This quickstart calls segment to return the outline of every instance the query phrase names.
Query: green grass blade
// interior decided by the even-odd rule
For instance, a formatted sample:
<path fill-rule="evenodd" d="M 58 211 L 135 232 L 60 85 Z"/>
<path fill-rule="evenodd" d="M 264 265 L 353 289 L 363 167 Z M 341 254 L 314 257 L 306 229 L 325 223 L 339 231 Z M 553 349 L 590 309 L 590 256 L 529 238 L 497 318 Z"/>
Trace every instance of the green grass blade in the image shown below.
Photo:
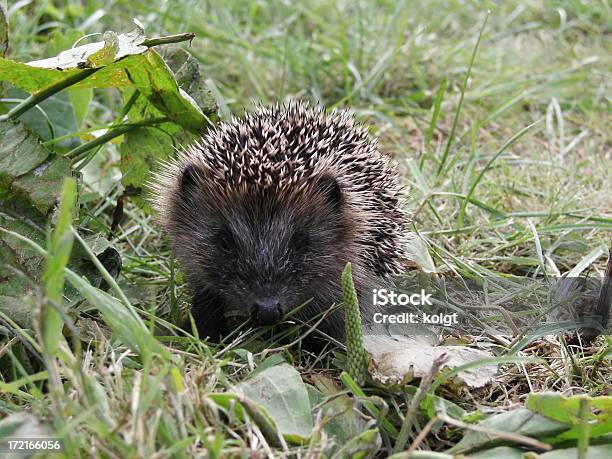
<path fill-rule="evenodd" d="M 437 125 L 438 120 L 440 113 L 441 105 L 443 101 L 447 86 L 448 82 L 448 78 L 445 78 L 440 85 L 434 102 L 432 116 L 428 129 L 426 133 L 426 145 L 430 145 L 433 135 L 433 133 Z"/>
<path fill-rule="evenodd" d="M 533 127 L 541 122 L 543 120 L 538 120 L 524 128 L 508 140 L 489 160 L 473 182 L 471 184 L 468 192 L 461 206 L 455 227 L 458 228 L 462 227 L 467 204 L 472 198 L 473 193 L 487 171 L 491 168 L 493 163 L 511 146 L 528 132 Z"/>
<path fill-rule="evenodd" d="M 461 90 L 459 102 L 456 110 L 451 129 L 444 152 L 441 158 L 437 173 L 437 177 L 440 177 L 444 169 L 455 135 L 458 123 L 459 116 L 461 112 L 465 94 L 479 45 L 481 41 L 484 30 L 487 23 L 490 13 L 488 10 L 478 35 L 477 40 L 472 53 L 470 61 Z"/>
<path fill-rule="evenodd" d="M 51 304 L 61 305 L 64 286 L 64 271 L 67 265 L 73 245 L 73 238 L 71 228 L 71 223 L 76 200 L 76 180 L 67 177 L 64 181 L 60 207 L 55 228 L 49 239 L 43 279 L 46 300 L 42 306 L 41 317 L 41 325 L 42 341 L 48 355 L 52 356 L 56 353 L 62 338 L 63 321 L 61 315 Z"/>

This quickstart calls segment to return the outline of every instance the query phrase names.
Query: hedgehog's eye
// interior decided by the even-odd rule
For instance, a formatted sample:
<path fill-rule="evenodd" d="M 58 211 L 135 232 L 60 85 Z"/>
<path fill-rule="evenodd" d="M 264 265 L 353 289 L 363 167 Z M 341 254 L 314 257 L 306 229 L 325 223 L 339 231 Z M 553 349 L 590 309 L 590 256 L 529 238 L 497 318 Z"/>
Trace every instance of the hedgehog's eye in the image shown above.
<path fill-rule="evenodd" d="M 235 248 L 236 244 L 235 238 L 230 230 L 226 229 L 220 229 L 215 236 L 215 244 L 221 249 L 226 252 L 230 252 Z"/>
<path fill-rule="evenodd" d="M 295 232 L 292 236 L 290 241 L 290 245 L 291 249 L 297 252 L 303 252 L 309 247 L 310 243 L 310 238 L 307 232 L 299 230 Z"/>

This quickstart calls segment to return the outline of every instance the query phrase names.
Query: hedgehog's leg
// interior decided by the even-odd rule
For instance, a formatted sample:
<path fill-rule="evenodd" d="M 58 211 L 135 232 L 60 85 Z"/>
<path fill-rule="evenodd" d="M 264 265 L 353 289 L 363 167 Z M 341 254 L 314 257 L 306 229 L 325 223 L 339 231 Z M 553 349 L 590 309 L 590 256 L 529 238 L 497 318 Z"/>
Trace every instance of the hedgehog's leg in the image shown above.
<path fill-rule="evenodd" d="M 218 296 L 207 290 L 195 292 L 193 300 L 191 311 L 200 339 L 207 339 L 214 342 L 218 342 L 225 332 L 224 313 L 224 309 L 222 301 Z M 187 330 L 191 329 L 191 325 L 188 318 L 183 328 Z"/>

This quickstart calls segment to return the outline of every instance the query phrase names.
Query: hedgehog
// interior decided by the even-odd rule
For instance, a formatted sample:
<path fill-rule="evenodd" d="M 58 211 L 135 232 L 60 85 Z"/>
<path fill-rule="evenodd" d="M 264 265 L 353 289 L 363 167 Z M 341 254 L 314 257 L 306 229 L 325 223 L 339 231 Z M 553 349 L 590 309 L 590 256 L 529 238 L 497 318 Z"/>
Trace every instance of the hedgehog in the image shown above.
<path fill-rule="evenodd" d="M 389 159 L 379 150 L 377 143 L 347 110 L 326 112 L 323 107 L 302 102 L 271 106 L 260 106 L 240 119 L 220 123 L 174 157 L 162 163 L 152 182 L 153 206 L 159 214 L 162 227 L 170 237 L 173 251 L 184 271 L 193 294 L 192 315 L 200 337 L 217 340 L 228 332 L 228 324 L 247 318 L 256 326 L 275 325 L 294 309 L 296 319 L 306 322 L 327 313 L 317 326 L 322 332 L 341 338 L 345 329 L 341 308 L 329 309 L 340 302 L 340 276 L 347 262 L 352 262 L 354 283 L 358 292 L 363 318 L 373 315 L 372 289 L 403 273 L 407 258 L 404 228 L 407 222 L 398 173 Z"/>

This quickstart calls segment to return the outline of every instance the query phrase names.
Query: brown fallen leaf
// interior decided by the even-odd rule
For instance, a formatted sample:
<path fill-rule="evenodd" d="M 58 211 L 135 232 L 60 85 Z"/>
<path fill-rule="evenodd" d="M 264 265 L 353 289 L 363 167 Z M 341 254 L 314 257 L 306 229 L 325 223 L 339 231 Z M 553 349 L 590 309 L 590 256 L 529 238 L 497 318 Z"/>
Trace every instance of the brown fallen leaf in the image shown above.
<path fill-rule="evenodd" d="M 428 373 L 435 359 L 443 354 L 447 354 L 447 360 L 442 368 L 455 368 L 477 360 L 494 357 L 490 352 L 463 346 L 436 346 L 428 336 L 377 335 L 364 335 L 364 347 L 369 355 L 368 364 L 368 371 L 375 381 L 385 386 L 394 385 L 399 385 L 424 376 Z M 481 387 L 492 381 L 497 372 L 497 365 L 489 364 L 466 370 L 459 373 L 456 377 L 455 381 L 474 388 Z"/>

